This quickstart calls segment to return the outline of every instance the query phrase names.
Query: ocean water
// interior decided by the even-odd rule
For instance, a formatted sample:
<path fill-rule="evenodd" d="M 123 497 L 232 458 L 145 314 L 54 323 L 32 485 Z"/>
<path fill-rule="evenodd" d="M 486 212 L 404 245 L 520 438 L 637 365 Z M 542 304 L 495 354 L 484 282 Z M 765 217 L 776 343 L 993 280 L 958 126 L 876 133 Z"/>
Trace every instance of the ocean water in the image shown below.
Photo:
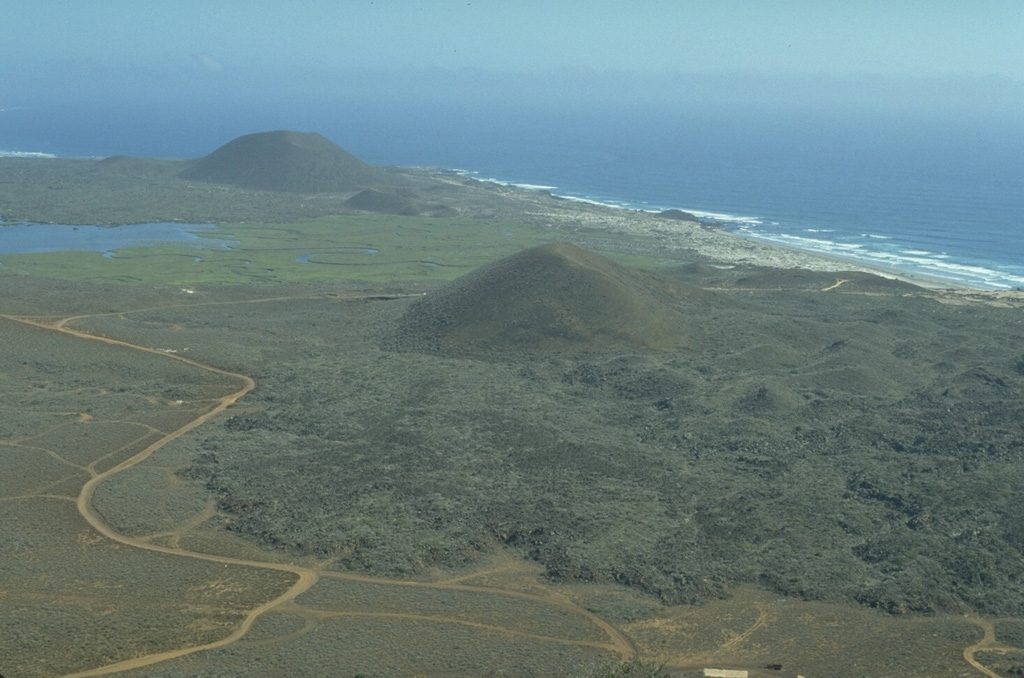
<path fill-rule="evenodd" d="M 552 193 L 639 209 L 681 208 L 715 220 L 737 234 L 842 257 L 883 268 L 930 275 L 980 287 L 999 289 L 1024 287 L 1024 128 L 1019 116 L 830 109 L 794 110 L 704 106 L 549 106 L 504 103 L 460 106 L 457 102 L 374 102 L 314 106 L 280 102 L 254 107 L 207 110 L 201 118 L 107 108 L 41 111 L 0 118 L 0 150 L 11 152 L 82 156 L 124 154 L 196 158 L 242 133 L 281 128 L 318 131 L 369 163 L 461 169 L 477 177 L 548 188 Z"/>

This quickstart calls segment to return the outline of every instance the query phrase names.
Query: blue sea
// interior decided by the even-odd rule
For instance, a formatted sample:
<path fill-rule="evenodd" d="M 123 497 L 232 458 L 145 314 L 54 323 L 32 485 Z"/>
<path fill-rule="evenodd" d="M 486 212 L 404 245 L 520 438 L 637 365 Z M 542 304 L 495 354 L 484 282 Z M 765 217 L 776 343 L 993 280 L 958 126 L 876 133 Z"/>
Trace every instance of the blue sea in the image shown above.
<path fill-rule="evenodd" d="M 163 157 L 199 157 L 240 134 L 271 129 L 318 131 L 369 163 L 458 169 L 486 179 L 545 187 L 556 194 L 646 210 L 680 208 L 714 220 L 740 235 L 842 257 L 883 268 L 938 277 L 986 289 L 1024 288 L 1024 132 L 1020 113 L 957 115 L 949 109 L 932 115 L 822 107 L 811 110 L 702 106 L 564 106 L 396 102 L 296 107 L 280 100 L 256 107 L 158 114 L 124 107 L 64 110 L 9 111 L 0 118 L 1 152 L 44 153 L 65 156 L 145 155 Z"/>

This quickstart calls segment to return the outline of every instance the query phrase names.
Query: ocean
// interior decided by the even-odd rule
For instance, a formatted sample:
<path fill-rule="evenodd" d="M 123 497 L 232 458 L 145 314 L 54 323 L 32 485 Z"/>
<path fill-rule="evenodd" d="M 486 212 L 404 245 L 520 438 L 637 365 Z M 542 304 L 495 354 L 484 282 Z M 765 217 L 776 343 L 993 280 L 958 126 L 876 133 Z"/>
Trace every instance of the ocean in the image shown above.
<path fill-rule="evenodd" d="M 4 112 L 0 117 L 0 152 L 45 153 L 64 156 L 147 155 L 162 157 L 199 157 L 242 133 L 284 128 L 320 132 L 368 163 L 458 169 L 480 178 L 545 188 L 556 194 L 644 210 L 679 208 L 713 220 L 744 237 L 763 239 L 892 270 L 929 275 L 982 288 L 999 289 L 1024 288 L 1024 132 L 1017 115 L 904 114 L 863 109 L 761 110 L 752 107 L 692 106 L 549 106 L 508 103 L 459 106 L 458 102 L 399 102 L 312 106 L 277 101 L 260 106 L 207 110 L 200 116 L 109 107 Z"/>

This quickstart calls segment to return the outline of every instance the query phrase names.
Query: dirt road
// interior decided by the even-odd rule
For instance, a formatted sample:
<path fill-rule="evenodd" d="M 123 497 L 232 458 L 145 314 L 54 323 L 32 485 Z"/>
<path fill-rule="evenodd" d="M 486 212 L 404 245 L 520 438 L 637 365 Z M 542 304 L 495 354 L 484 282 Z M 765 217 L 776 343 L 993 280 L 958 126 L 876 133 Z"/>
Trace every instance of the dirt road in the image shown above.
<path fill-rule="evenodd" d="M 293 574 L 297 579 L 284 593 L 249 611 L 240 625 L 226 637 L 204 645 L 185 647 L 139 657 L 70 674 L 64 678 L 80 678 L 113 674 L 227 646 L 245 637 L 254 623 L 265 613 L 295 601 L 296 597 L 312 588 L 322 577 L 396 586 L 471 592 L 522 599 L 558 608 L 570 614 L 581 616 L 607 636 L 606 642 L 546 636 L 451 617 L 432 615 L 336 610 L 314 613 L 324 618 L 343 616 L 394 617 L 441 623 L 454 623 L 496 631 L 540 641 L 594 648 L 614 652 L 627 661 L 635 652 L 634 644 L 623 632 L 565 597 L 552 592 L 542 595 L 450 582 L 416 582 L 352 575 L 289 564 L 220 556 L 161 545 L 119 533 L 104 521 L 94 508 L 92 499 L 97 487 L 106 480 L 144 461 L 161 448 L 214 418 L 256 387 L 255 381 L 246 375 L 221 369 L 184 356 L 116 339 L 92 334 L 69 327 L 70 322 L 93 317 L 89 315 L 74 316 L 52 321 L 29 317 L 0 315 L 9 320 L 95 342 L 156 355 L 168 360 L 174 360 L 237 382 L 239 389 L 217 399 L 213 408 L 157 440 L 130 458 L 102 473 L 96 473 L 82 486 L 76 501 L 78 512 L 99 535 L 120 544 L 147 551 L 227 565 L 269 569 Z M 395 295 L 345 295 L 349 298 L 393 298 Z M 259 303 L 270 299 L 258 299 L 247 302 L 220 302 L 225 303 Z M 127 315 L 132 311 L 94 315 Z"/>

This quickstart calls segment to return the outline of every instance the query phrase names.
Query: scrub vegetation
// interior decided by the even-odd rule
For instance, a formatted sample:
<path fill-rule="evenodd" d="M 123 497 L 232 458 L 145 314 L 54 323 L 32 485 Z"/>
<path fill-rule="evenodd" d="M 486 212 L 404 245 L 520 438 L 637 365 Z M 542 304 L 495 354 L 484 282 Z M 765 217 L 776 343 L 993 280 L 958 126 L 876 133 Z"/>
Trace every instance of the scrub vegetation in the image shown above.
<path fill-rule="evenodd" d="M 4 256 L 0 317 L 0 520 L 0 674 L 62 675 L 120 662 L 121 676 L 450 675 L 698 676 L 706 666 L 747 667 L 756 676 L 961 676 L 971 662 L 1013 676 L 1023 651 L 1024 419 L 1020 303 L 1014 298 L 933 292 L 870 275 L 672 262 L 685 248 L 667 246 L 665 233 L 641 237 L 595 229 L 599 208 L 572 222 L 560 201 L 455 178 L 420 174 L 402 202 L 365 195 L 363 205 L 415 207 L 419 214 L 300 213 L 301 200 L 326 211 L 335 198 L 203 184 L 204 190 L 280 207 L 280 223 L 225 223 L 215 235 L 234 235 L 239 250 L 209 250 L 195 263 L 181 247 L 120 251 L 113 260 L 85 254 Z M 151 168 L 153 181 L 131 209 L 168 219 L 185 182 L 175 162 L 113 159 L 89 174 L 55 160 L 46 186 L 115 186 L 112 167 Z M 37 198 L 1 193 L 5 215 Z"/>
<path fill-rule="evenodd" d="M 772 271 L 710 274 L 682 268 L 676 277 L 716 289 L 699 294 L 684 286 L 680 306 L 690 323 L 690 347 L 674 351 L 572 348 L 539 334 L 534 342 L 485 354 L 454 315 L 437 319 L 451 341 L 416 344 L 428 299 L 465 293 L 460 282 L 422 299 L 374 304 L 288 304 L 286 326 L 308 317 L 300 337 L 290 333 L 265 345 L 251 412 L 239 413 L 191 440 L 196 459 L 185 475 L 206 481 L 236 530 L 276 547 L 333 558 L 350 569 L 413 575 L 434 566 L 463 567 L 501 543 L 534 559 L 557 581 L 620 582 L 653 594 L 666 603 L 699 602 L 725 595 L 741 581 L 811 600 L 846 600 L 896 613 L 968 610 L 1001 615 L 1024 614 L 1024 595 L 1018 585 L 1021 465 L 1023 376 L 1013 341 L 1016 310 L 951 306 L 907 293 L 904 286 L 863 275 L 825 293 L 835 276 L 806 275 L 798 288 L 779 292 Z M 183 310 L 139 316 L 139 320 L 187 323 Z M 500 305 L 466 293 L 464 304 Z M 118 323 L 105 319 L 92 328 L 107 333 Z M 259 333 L 261 314 L 246 332 Z M 505 320 L 511 327 L 532 311 Z"/>

